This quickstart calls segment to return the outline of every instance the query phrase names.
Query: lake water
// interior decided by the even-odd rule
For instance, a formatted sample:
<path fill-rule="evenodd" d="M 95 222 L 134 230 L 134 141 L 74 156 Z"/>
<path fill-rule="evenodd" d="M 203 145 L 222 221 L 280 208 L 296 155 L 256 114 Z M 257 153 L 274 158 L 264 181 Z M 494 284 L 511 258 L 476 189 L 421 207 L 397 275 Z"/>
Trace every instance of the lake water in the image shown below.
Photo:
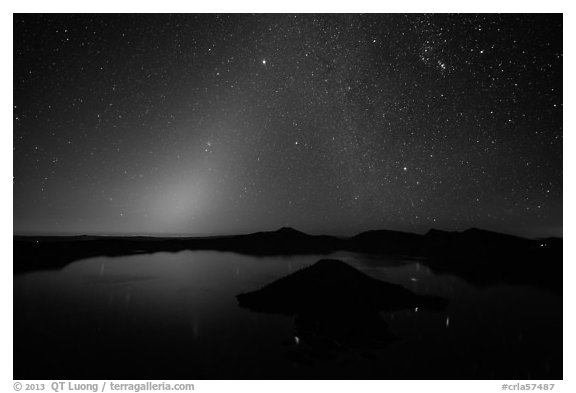
<path fill-rule="evenodd" d="M 413 309 L 382 315 L 396 339 L 381 348 L 353 348 L 323 356 L 308 352 L 294 335 L 294 317 L 254 313 L 239 307 L 235 295 L 251 291 L 328 256 L 258 257 L 211 251 L 187 251 L 176 253 L 161 253 L 114 257 L 100 257 L 77 261 L 60 270 L 34 272 L 14 276 L 14 379 L 356 379 L 562 379 L 562 296 L 548 291 L 520 286 L 499 285 L 477 288 L 454 276 L 434 274 L 424 265 L 416 261 L 386 256 L 373 256 L 340 252 L 329 256 L 346 262 L 373 277 L 402 285 L 418 293 L 443 296 L 451 301 L 445 312 L 436 312 Z"/>

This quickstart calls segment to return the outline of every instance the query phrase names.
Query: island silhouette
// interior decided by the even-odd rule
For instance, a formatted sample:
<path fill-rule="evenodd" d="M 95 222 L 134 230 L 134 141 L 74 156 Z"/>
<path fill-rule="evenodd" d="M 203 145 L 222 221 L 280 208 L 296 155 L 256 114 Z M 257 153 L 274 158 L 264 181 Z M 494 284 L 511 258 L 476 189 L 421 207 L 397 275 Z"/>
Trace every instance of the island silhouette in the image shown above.
<path fill-rule="evenodd" d="M 198 237 L 94 236 L 14 236 L 14 279 L 36 271 L 62 269 L 75 261 L 100 256 L 122 256 L 191 250 L 214 250 L 259 257 L 293 255 L 320 255 L 317 262 L 258 288 L 244 287 L 248 292 L 227 294 L 235 307 L 251 311 L 256 322 L 263 313 L 266 320 L 289 317 L 281 341 L 264 340 L 258 345 L 273 346 L 275 356 L 287 359 L 290 369 L 253 370 L 249 368 L 226 369 L 226 378 L 246 378 L 253 376 L 285 379 L 287 375 L 307 379 L 343 377 L 347 378 L 400 377 L 434 378 L 477 375 L 475 369 L 447 370 L 439 364 L 420 365 L 413 370 L 395 367 L 389 371 L 373 371 L 382 364 L 388 364 L 387 350 L 398 354 L 399 348 L 407 347 L 407 356 L 419 346 L 424 346 L 419 356 L 434 351 L 446 361 L 454 349 L 445 346 L 448 330 L 435 341 L 419 341 L 417 334 L 392 323 L 392 316 L 413 315 L 436 315 L 448 327 L 447 299 L 423 295 L 396 284 L 378 280 L 330 255 L 341 251 L 368 256 L 377 263 L 391 255 L 409 265 L 414 261 L 427 266 L 434 273 L 455 275 L 476 286 L 500 284 L 524 285 L 551 292 L 551 296 L 562 295 L 562 238 L 529 239 L 478 229 L 455 232 L 432 230 L 423 235 L 389 230 L 368 231 L 348 238 L 308 234 L 287 227 L 274 231 L 231 236 Z M 113 314 L 103 322 L 111 329 L 106 330 L 87 313 L 76 316 L 83 329 L 69 328 L 65 321 L 61 332 L 51 328 L 56 316 L 47 315 L 41 330 L 29 322 L 32 316 L 43 315 L 43 309 L 28 303 L 26 280 L 20 280 L 20 289 L 15 310 L 14 341 L 19 350 L 13 355 L 20 379 L 60 377 L 86 379 L 101 377 L 121 379 L 154 378 L 211 378 L 218 374 L 203 363 L 199 357 L 190 358 L 190 348 L 181 345 L 194 333 L 194 321 L 186 322 L 178 333 L 160 330 L 154 321 L 147 320 L 129 333 L 120 324 L 116 327 Z M 517 367 L 534 367 L 537 376 L 559 375 L 562 346 L 558 325 L 559 318 L 552 321 L 532 342 L 537 347 L 513 345 L 527 352 L 517 358 L 526 360 Z M 480 362 L 489 361 L 492 352 L 484 347 L 494 336 L 475 337 L 471 342 Z M 210 351 L 226 350 L 226 334 Z M 66 303 L 56 306 L 75 316 L 74 306 Z M 119 356 L 108 357 L 109 348 L 124 348 Z M 74 360 L 83 351 L 91 354 L 78 363 Z M 66 351 L 54 351 L 56 343 L 65 343 Z M 335 374 L 332 367 L 345 367 L 346 374 Z M 114 280 L 110 285 L 111 297 L 119 287 Z M 163 361 L 150 361 L 149 354 L 161 357 Z M 171 348 L 169 358 L 162 358 L 167 347 Z M 534 358 L 542 359 L 542 365 L 534 364 Z M 263 264 L 274 260 L 262 257 Z M 512 370 L 510 375 L 524 375 Z M 444 356 L 439 348 L 448 349 Z M 429 336 L 439 333 L 435 329 Z"/>
<path fill-rule="evenodd" d="M 305 353 L 315 356 L 359 346 L 372 348 L 384 345 L 395 337 L 387 329 L 387 325 L 381 318 L 378 312 L 418 308 L 443 311 L 448 301 L 440 297 L 419 295 L 401 286 L 372 278 L 340 260 L 323 259 L 294 273 L 279 279 L 256 291 L 237 295 L 239 306 L 255 312 L 290 315 L 295 317 L 294 339 L 297 344 L 305 348 Z"/>

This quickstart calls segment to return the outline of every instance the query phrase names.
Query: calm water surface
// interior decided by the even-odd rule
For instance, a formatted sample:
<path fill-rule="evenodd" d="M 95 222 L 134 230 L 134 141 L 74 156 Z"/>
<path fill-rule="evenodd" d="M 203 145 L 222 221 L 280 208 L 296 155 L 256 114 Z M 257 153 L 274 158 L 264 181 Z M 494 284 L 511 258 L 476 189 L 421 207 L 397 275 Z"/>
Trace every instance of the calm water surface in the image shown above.
<path fill-rule="evenodd" d="M 440 313 L 415 309 L 383 315 L 396 339 L 383 348 L 352 349 L 324 356 L 307 352 L 294 336 L 294 318 L 286 316 L 254 313 L 238 307 L 235 295 L 255 290 L 272 281 L 313 263 L 326 256 L 258 257 L 212 251 L 187 251 L 176 253 L 158 253 L 109 258 L 101 257 L 77 261 L 58 271 L 36 272 L 14 276 L 14 378 L 117 379 L 294 379 L 408 379 L 412 378 L 439 379 L 562 379 L 562 296 L 542 290 L 517 286 L 474 287 L 455 276 L 434 274 L 421 263 L 394 257 L 336 253 L 329 256 L 341 259 L 373 277 L 402 285 L 418 293 L 439 295 L 451 300 L 447 310 Z"/>

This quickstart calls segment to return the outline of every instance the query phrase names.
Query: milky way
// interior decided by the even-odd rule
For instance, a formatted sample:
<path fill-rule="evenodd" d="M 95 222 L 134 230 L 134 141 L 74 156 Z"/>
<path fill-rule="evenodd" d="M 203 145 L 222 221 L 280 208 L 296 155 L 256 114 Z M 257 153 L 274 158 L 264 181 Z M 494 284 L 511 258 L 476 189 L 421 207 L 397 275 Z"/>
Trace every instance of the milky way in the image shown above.
<path fill-rule="evenodd" d="M 432 227 L 453 230 L 478 227 L 529 236 L 562 235 L 562 15 L 280 15 L 14 15 L 14 231 L 21 233 L 225 234 L 292 226 L 313 233 L 347 234 L 377 228 L 423 232 Z"/>

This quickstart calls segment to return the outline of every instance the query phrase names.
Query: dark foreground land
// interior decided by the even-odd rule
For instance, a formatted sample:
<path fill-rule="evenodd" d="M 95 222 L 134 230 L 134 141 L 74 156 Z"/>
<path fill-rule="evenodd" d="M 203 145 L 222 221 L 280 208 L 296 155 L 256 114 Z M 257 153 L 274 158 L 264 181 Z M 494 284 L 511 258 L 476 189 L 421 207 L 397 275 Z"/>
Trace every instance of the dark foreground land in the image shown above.
<path fill-rule="evenodd" d="M 349 238 L 309 235 L 291 228 L 283 228 L 277 231 L 231 236 L 197 238 L 127 237 L 89 236 L 14 236 L 14 274 L 37 270 L 59 269 L 77 260 L 100 256 L 118 256 L 160 252 L 176 252 L 186 250 L 207 250 L 228 251 L 257 256 L 308 254 L 327 254 L 341 250 L 381 254 L 393 254 L 417 258 L 430 267 L 433 271 L 455 274 L 474 284 L 507 283 L 526 284 L 562 292 L 562 238 L 528 239 L 474 228 L 461 232 L 449 232 L 432 229 L 425 235 L 385 230 L 368 231 Z"/>
<path fill-rule="evenodd" d="M 58 298 L 54 286 L 43 292 L 47 298 L 30 302 L 26 291 L 35 289 L 21 280 L 14 298 L 14 379 L 290 379 L 533 379 L 562 379 L 562 239 L 552 238 L 534 240 L 476 229 L 459 232 L 431 231 L 424 235 L 382 230 L 365 232 L 350 238 L 308 235 L 288 227 L 276 231 L 224 237 L 184 238 L 76 236 L 72 237 L 14 236 L 14 282 L 32 272 L 62 269 L 77 260 L 101 256 L 124 256 L 188 250 L 214 250 L 254 256 L 329 254 L 342 251 L 376 256 L 375 261 L 394 255 L 426 265 L 433 273 L 455 275 L 473 286 L 508 285 L 508 297 L 489 300 L 517 307 L 518 286 L 538 289 L 546 298 L 535 297 L 529 308 L 530 318 L 551 317 L 529 323 L 514 316 L 500 326 L 480 315 L 485 322 L 475 327 L 477 320 L 459 320 L 462 338 L 454 337 L 447 316 L 458 320 L 458 299 L 424 295 L 397 284 L 376 279 L 341 261 L 325 259 L 261 286 L 246 285 L 248 291 L 227 296 L 238 301 L 233 306 L 249 310 L 262 325 L 234 325 L 226 319 L 206 332 L 205 338 L 195 341 L 195 325 L 164 323 L 160 311 L 149 319 L 134 313 L 118 314 L 120 308 L 104 308 L 91 297 L 74 302 L 75 291 Z M 275 346 L 271 355 L 265 348 L 276 339 L 257 338 L 278 315 L 290 317 L 294 342 Z M 397 312 L 415 313 L 419 308 L 431 325 L 399 324 L 385 316 Z M 285 366 L 258 370 L 233 359 L 264 356 L 263 352 Z M 130 302 L 130 292 L 121 292 L 122 285 L 111 285 L 109 301 Z M 199 354 L 212 354 L 219 359 L 229 359 L 235 366 L 213 365 Z M 230 328 L 240 337 L 250 337 L 257 343 L 234 341 L 234 347 L 227 346 Z M 193 304 L 188 300 L 209 295 L 189 296 L 181 291 L 186 307 Z M 181 312 L 168 309 L 166 315 L 178 319 Z M 176 307 L 172 299 L 162 306 Z M 218 281 L 216 286 L 225 286 L 230 283 Z M 417 329 L 431 329 L 423 335 Z M 226 316 L 236 312 L 229 308 Z M 508 333 L 499 331 L 504 325 Z M 483 310 L 491 310 L 493 303 Z"/>

